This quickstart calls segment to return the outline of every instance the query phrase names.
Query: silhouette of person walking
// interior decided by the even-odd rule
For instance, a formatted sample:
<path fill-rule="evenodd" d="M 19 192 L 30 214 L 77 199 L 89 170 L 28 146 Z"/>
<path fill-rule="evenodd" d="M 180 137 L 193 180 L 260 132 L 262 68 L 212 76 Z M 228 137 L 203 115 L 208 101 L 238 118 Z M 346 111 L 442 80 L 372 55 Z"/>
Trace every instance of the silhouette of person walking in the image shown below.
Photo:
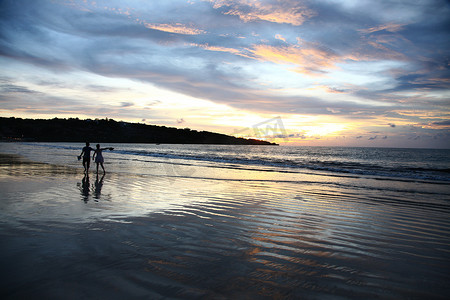
<path fill-rule="evenodd" d="M 90 147 L 90 143 L 88 142 L 86 142 L 86 146 L 82 148 L 82 152 L 81 153 L 78 157 L 79 161 L 83 156 L 83 163 L 84 169 L 86 174 L 88 174 L 90 166 L 90 154 L 94 149 Z"/>
<path fill-rule="evenodd" d="M 115 148 L 110 147 L 106 148 L 100 148 L 100 144 L 97 144 L 93 155 L 93 159 L 97 165 L 96 171 L 97 169 L 97 175 L 98 173 L 99 166 L 100 164 L 103 170 L 103 173 L 107 173 L 105 171 L 104 165 L 103 167 L 104 159 L 102 153 L 103 150 L 107 150 L 108 149 L 112 151 Z"/>

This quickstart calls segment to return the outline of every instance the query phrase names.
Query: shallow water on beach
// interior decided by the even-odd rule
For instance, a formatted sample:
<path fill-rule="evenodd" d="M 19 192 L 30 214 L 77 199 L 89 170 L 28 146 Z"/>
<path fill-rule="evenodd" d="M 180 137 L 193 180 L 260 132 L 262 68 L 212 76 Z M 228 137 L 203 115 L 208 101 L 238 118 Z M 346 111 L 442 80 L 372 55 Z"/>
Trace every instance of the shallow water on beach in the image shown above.
<path fill-rule="evenodd" d="M 445 180 L 384 176 L 380 174 L 342 173 L 320 170 L 283 168 L 271 165 L 260 171 L 261 166 L 204 160 L 152 157 L 148 159 L 112 152 L 105 153 L 107 173 L 104 177 L 91 172 L 88 180 L 77 162 L 65 166 L 59 161 L 80 154 L 67 148 L 50 165 L 46 155 L 39 156 L 39 146 L 17 144 L 15 149 L 27 158 L 4 156 L 0 163 L 0 226 L 2 277 L 0 285 L 2 298 L 13 299 L 44 297 L 52 299 L 106 298 L 243 299 L 321 299 L 325 298 L 444 299 L 449 294 L 450 236 L 450 190 Z M 12 145 L 0 146 L 0 152 L 13 154 Z"/>

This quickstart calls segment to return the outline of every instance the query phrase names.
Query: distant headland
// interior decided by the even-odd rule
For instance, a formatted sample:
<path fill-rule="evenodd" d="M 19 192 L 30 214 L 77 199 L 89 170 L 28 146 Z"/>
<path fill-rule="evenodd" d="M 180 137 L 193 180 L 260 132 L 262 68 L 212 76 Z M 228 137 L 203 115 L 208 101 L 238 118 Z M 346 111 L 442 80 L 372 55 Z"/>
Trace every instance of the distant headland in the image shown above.
<path fill-rule="evenodd" d="M 47 142 L 83 142 L 87 141 L 103 143 L 149 143 L 172 144 L 206 144 L 239 145 L 276 145 L 278 144 L 255 139 L 246 139 L 213 132 L 192 130 L 188 128 L 182 129 L 171 127 L 124 122 L 111 119 L 88 119 L 82 120 L 75 118 L 34 119 L 10 118 L 0 117 L 0 139 L 3 141 L 24 141 Z"/>

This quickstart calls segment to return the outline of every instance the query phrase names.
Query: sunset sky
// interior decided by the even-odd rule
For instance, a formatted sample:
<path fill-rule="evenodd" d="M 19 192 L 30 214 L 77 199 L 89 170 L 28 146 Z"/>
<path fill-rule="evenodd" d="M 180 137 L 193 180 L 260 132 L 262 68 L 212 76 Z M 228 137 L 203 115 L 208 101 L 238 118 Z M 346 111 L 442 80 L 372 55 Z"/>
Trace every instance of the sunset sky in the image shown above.
<path fill-rule="evenodd" d="M 281 0 L 168 0 L 160 1 L 0 0 L 0 116 L 30 118 L 102 118 L 219 132 L 238 136 L 263 138 L 287 145 L 383 146 L 394 147 L 450 147 L 450 2 L 442 0 L 411 1 L 407 0 L 319 0 L 303 1 Z"/>

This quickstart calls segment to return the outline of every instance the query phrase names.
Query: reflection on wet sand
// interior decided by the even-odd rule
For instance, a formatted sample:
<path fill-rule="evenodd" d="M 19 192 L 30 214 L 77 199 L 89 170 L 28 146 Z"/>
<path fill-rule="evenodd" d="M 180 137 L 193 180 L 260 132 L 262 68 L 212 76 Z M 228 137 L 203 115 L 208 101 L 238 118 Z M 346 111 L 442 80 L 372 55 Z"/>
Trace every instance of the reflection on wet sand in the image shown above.
<path fill-rule="evenodd" d="M 103 186 L 103 182 L 105 175 L 105 174 L 102 175 L 100 180 L 99 181 L 99 176 L 97 172 L 96 180 L 94 186 L 95 184 L 94 197 L 96 199 L 100 199 L 101 191 L 101 190 Z"/>
<path fill-rule="evenodd" d="M 95 182 L 91 186 L 90 182 L 90 178 L 88 174 L 85 174 L 81 181 L 81 185 L 80 183 L 77 184 L 79 187 L 81 194 L 82 202 L 83 200 L 86 204 L 88 202 L 91 196 L 91 191 L 93 195 L 93 198 L 97 201 L 99 200 L 101 196 L 101 192 L 103 185 L 105 174 L 103 174 L 99 179 L 99 175 L 97 174 Z"/>
<path fill-rule="evenodd" d="M 340 182 L 334 177 L 318 182 L 306 174 L 302 181 L 275 179 L 276 173 L 260 172 L 245 179 L 241 170 L 217 171 L 218 178 L 198 167 L 195 172 L 203 177 L 166 176 L 112 172 L 106 177 L 82 177 L 82 170 L 57 168 L 47 164 L 0 164 L 0 202 L 0 263 L 4 272 L 0 284 L 3 299 L 60 299 L 69 292 L 74 300 L 92 295 L 107 299 L 141 298 L 146 299 L 320 299 L 328 298 L 363 299 L 379 298 L 396 299 L 444 299 L 450 292 L 448 271 L 450 247 L 450 212 L 447 195 L 431 194 L 425 191 L 432 188 L 425 184 L 419 184 L 412 197 L 411 193 L 393 189 L 363 188 L 362 179 L 344 179 Z"/>
<path fill-rule="evenodd" d="M 60 178 L 63 176 L 70 176 L 76 174 L 77 170 L 73 168 L 45 163 L 37 162 L 30 161 L 25 158 L 18 155 L 0 153 L 0 178 L 4 177 L 13 176 L 19 176 L 32 177 L 37 180 L 43 180 L 52 179 L 56 177 Z"/>
<path fill-rule="evenodd" d="M 85 174 L 82 180 L 81 185 L 78 183 L 78 185 L 80 188 L 82 199 L 86 204 L 89 200 L 90 190 L 90 185 L 89 176 Z"/>

